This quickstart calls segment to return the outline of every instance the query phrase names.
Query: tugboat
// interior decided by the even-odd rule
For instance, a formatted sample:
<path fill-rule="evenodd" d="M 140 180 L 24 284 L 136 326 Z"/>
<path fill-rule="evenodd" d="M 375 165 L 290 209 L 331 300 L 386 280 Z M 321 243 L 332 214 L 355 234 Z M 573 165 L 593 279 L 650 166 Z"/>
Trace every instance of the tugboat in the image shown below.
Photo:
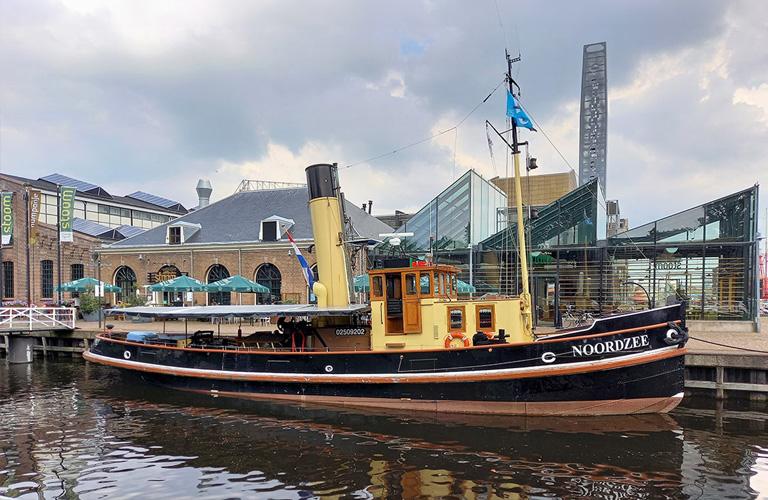
<path fill-rule="evenodd" d="M 316 164 L 305 168 L 319 279 L 311 286 L 318 304 L 192 307 L 178 308 L 137 307 L 112 310 L 124 314 L 159 318 L 278 317 L 278 333 L 239 338 L 215 338 L 211 335 L 193 335 L 189 338 L 149 334 L 101 333 L 84 356 L 88 361 L 138 373 L 146 381 L 173 388 L 213 395 L 388 409 L 495 415 L 601 415 L 665 413 L 677 406 L 683 397 L 685 343 L 688 338 L 683 304 L 600 318 L 587 327 L 537 337 L 533 334 L 526 252 L 520 251 L 522 291 L 519 296 L 464 299 L 457 294 L 458 267 L 397 258 L 370 272 L 370 303 L 354 304 L 340 191 L 336 164 Z M 512 142 L 520 249 L 526 248 L 522 216 L 517 121 L 512 117 Z M 508 72 L 510 96 L 514 83 Z"/>

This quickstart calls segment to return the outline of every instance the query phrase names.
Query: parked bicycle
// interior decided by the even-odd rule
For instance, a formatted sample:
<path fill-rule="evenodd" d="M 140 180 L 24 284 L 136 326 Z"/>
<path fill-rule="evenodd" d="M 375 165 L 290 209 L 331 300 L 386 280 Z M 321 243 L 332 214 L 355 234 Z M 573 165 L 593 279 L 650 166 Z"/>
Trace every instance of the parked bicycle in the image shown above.
<path fill-rule="evenodd" d="M 566 307 L 563 317 L 563 328 L 573 328 L 590 324 L 594 321 L 595 317 L 593 314 L 588 311 L 577 311 L 574 304 L 568 304 Z"/>

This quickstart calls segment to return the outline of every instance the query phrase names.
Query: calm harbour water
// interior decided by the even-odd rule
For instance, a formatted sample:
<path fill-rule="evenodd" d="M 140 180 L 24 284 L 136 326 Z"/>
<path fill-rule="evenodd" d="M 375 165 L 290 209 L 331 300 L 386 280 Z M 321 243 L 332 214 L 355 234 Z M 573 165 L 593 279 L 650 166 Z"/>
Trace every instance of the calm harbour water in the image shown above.
<path fill-rule="evenodd" d="M 768 498 L 768 415 L 763 407 L 716 409 L 712 400 L 688 402 L 669 416 L 623 417 L 592 419 L 537 419 L 373 413 L 212 398 L 147 387 L 108 368 L 68 361 L 57 362 L 37 360 L 33 365 L 10 365 L 0 359 L 0 497 L 25 498 L 306 498 L 310 497 L 395 498 L 436 497 L 475 498 Z"/>

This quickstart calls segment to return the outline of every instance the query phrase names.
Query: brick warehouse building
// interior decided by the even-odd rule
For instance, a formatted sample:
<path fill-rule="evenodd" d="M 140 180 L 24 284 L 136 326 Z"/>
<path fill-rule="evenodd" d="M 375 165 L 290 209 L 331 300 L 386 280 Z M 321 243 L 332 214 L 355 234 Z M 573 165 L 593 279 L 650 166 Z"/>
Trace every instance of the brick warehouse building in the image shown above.
<path fill-rule="evenodd" d="M 0 191 L 12 193 L 13 232 L 11 242 L 2 247 L 1 289 L 0 296 L 4 304 L 48 304 L 57 302 L 56 288 L 59 283 L 59 266 L 61 270 L 61 283 L 84 277 L 96 275 L 95 251 L 101 246 L 157 226 L 187 212 L 181 204 L 139 192 L 124 196 L 111 195 L 102 187 L 58 174 L 32 179 L 0 173 Z M 73 243 L 61 243 L 61 264 L 58 259 L 57 212 L 57 185 L 77 187 L 74 204 Z M 29 193 L 39 193 L 37 221 L 33 219 L 27 199 Z M 148 199 L 166 206 L 157 205 L 139 198 Z M 63 299 L 71 298 L 70 294 L 64 294 Z"/>
<path fill-rule="evenodd" d="M 122 287 L 125 293 L 143 292 L 147 286 L 185 273 L 207 284 L 232 275 L 238 274 L 269 287 L 270 295 L 194 292 L 193 299 L 194 304 L 252 304 L 258 302 L 304 303 L 308 301 L 308 289 L 289 241 L 276 230 L 278 222 L 289 219 L 295 222 L 290 232 L 310 265 L 314 265 L 313 240 L 306 185 L 272 188 L 268 183 L 261 183 L 260 189 L 244 190 L 143 233 L 114 243 L 99 249 L 102 279 Z M 344 206 L 353 238 L 378 238 L 379 234 L 393 231 L 390 227 L 346 200 Z M 179 304 L 186 298 L 180 293 L 147 293 L 154 304 Z M 366 270 L 365 254 L 360 253 L 351 258 L 354 274 L 363 274 Z"/>

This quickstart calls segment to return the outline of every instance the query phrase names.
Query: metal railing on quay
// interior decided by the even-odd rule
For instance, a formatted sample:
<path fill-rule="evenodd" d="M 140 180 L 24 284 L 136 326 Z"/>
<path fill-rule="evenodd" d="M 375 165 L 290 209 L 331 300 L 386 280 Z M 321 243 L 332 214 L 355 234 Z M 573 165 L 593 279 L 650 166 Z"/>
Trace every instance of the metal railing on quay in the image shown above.
<path fill-rule="evenodd" d="M 27 331 L 53 329 L 63 329 L 74 330 L 75 326 L 76 312 L 75 308 L 69 307 L 28 307 L 24 308 L 10 307 L 0 308 L 0 330 L 14 330 Z"/>

